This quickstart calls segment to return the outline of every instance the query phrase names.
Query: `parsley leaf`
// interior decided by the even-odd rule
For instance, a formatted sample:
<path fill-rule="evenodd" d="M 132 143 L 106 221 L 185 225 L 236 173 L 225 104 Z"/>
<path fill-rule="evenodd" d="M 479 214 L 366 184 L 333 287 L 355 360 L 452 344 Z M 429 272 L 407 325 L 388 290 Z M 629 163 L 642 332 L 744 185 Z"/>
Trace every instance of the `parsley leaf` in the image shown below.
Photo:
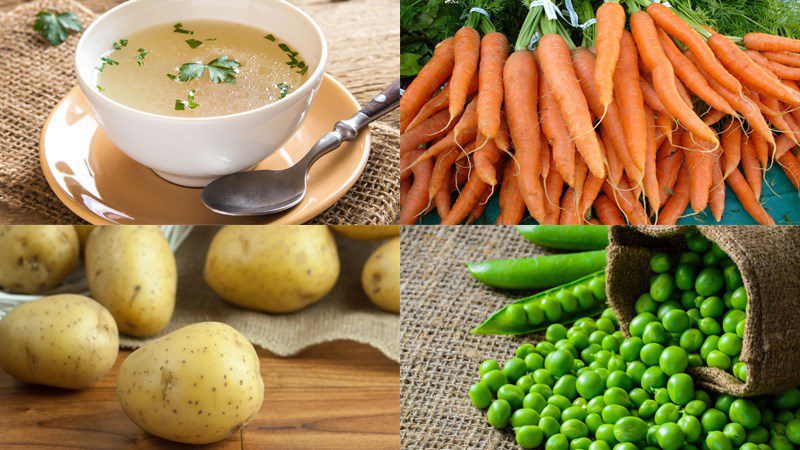
<path fill-rule="evenodd" d="M 187 63 L 180 66 L 179 72 L 180 72 L 178 79 L 183 82 L 201 78 L 205 74 L 206 65 L 198 63 Z"/>
<path fill-rule="evenodd" d="M 144 62 L 144 58 L 149 54 L 148 50 L 144 48 L 139 48 L 138 50 L 139 54 L 135 57 L 139 66 L 143 66 Z"/>
<path fill-rule="evenodd" d="M 275 86 L 278 87 L 280 91 L 279 99 L 283 99 L 288 93 L 290 89 L 289 85 L 285 83 L 280 83 Z"/>
<path fill-rule="evenodd" d="M 195 49 L 198 48 L 201 44 L 202 46 L 203 42 L 198 40 L 192 39 L 190 39 L 185 41 L 192 49 Z"/>
<path fill-rule="evenodd" d="M 69 31 L 78 32 L 82 32 L 82 27 L 74 13 L 70 12 L 60 13 L 41 11 L 36 15 L 37 19 L 33 27 L 37 32 L 52 45 L 58 45 L 66 41 L 67 37 Z"/>
<path fill-rule="evenodd" d="M 196 90 L 192 89 L 188 91 L 188 95 L 187 100 L 176 99 L 175 104 L 175 110 L 181 111 L 187 109 L 185 108 L 194 109 L 200 105 L 194 102 Z"/>
<path fill-rule="evenodd" d="M 177 24 L 173 25 L 174 30 L 172 30 L 176 33 L 193 35 L 195 33 L 192 31 L 184 29 L 182 23 L 175 23 Z"/>
<path fill-rule="evenodd" d="M 222 56 L 208 63 L 209 74 L 212 81 L 216 83 L 234 83 L 236 75 L 238 74 L 238 68 L 240 65 L 238 61 L 230 59 L 226 56 Z"/>
<path fill-rule="evenodd" d="M 102 57 L 99 59 L 99 63 L 97 67 L 96 65 L 96 70 L 100 72 L 103 72 L 106 66 L 112 66 L 119 65 L 118 61 L 115 60 L 109 57 Z"/>

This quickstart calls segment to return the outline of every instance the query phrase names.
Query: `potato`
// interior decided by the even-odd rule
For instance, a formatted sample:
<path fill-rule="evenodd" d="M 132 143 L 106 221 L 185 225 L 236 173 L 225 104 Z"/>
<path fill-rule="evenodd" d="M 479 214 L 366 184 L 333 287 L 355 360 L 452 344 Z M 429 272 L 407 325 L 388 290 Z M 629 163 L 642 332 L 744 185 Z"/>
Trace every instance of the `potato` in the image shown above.
<path fill-rule="evenodd" d="M 333 227 L 336 232 L 345 236 L 351 239 L 362 240 L 377 240 L 400 235 L 400 227 L 393 225 L 376 225 L 372 226 L 368 225 L 337 225 Z"/>
<path fill-rule="evenodd" d="M 96 229 L 91 235 L 87 243 L 85 259 L 88 282 L 93 298 L 108 308 L 118 324 L 120 332 L 137 337 L 147 337 L 157 334 L 167 326 L 173 314 L 177 284 L 177 272 L 175 258 L 161 230 L 156 226 L 103 226 Z"/>
<path fill-rule="evenodd" d="M 326 226 L 230 226 L 222 228 L 213 239 L 206 260 L 204 274 L 207 284 L 225 300 L 240 306 L 272 313 L 287 313 L 299 310 L 321 299 L 333 288 L 339 275 L 340 265 L 336 244 L 330 231 Z"/>
<path fill-rule="evenodd" d="M 77 235 L 73 226 L 54 226 L 33 225 L 29 226 L 0 226 L 0 289 L 13 293 L 33 294 L 45 292 L 59 286 L 78 264 L 79 243 Z"/>
<path fill-rule="evenodd" d="M 168 334 L 140 348 L 129 355 L 120 366 L 117 382 L 117 393 L 122 409 L 135 424 L 156 436 L 182 443 L 203 444 L 219 441 L 235 432 L 248 423 L 261 407 L 264 391 L 258 356 L 254 348 L 242 334 L 228 325 L 215 322 L 206 322 L 190 325 Z"/>
<path fill-rule="evenodd" d="M 62 294 L 24 303 L 17 306 L 0 321 L 0 340 L 2 347 L 0 354 L 0 366 L 10 375 L 18 379 L 32 383 L 64 388 L 76 389 L 91 386 L 111 368 L 116 360 L 119 346 L 117 327 L 111 314 L 100 304 L 84 296 L 71 294 Z"/>
<path fill-rule="evenodd" d="M 89 236 L 96 226 L 92 225 L 76 225 L 74 226 L 78 236 L 80 245 L 81 253 L 83 253 Z"/>
<path fill-rule="evenodd" d="M 366 262 L 362 272 L 362 286 L 366 294 L 375 305 L 387 311 L 400 314 L 400 238 L 398 237 L 386 242 L 376 249 Z"/>

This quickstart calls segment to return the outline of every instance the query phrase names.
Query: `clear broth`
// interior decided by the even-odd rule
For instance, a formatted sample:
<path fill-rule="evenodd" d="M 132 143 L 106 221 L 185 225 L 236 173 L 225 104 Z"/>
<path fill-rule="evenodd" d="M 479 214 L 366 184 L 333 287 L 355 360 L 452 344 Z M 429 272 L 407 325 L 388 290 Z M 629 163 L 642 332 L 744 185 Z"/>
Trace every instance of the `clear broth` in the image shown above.
<path fill-rule="evenodd" d="M 135 109 L 156 114 L 183 117 L 206 117 L 227 115 L 251 110 L 276 101 L 300 87 L 306 80 L 311 70 L 291 45 L 268 33 L 253 27 L 224 21 L 210 20 L 183 21 L 180 25 L 169 23 L 148 28 L 118 40 L 96 65 L 96 89 L 109 98 Z M 175 80 L 167 75 L 179 76 L 181 65 L 188 63 L 206 64 L 220 57 L 236 60 L 239 64 L 232 83 L 216 83 L 211 80 L 211 69 L 206 68 L 201 78 L 184 81 Z"/>

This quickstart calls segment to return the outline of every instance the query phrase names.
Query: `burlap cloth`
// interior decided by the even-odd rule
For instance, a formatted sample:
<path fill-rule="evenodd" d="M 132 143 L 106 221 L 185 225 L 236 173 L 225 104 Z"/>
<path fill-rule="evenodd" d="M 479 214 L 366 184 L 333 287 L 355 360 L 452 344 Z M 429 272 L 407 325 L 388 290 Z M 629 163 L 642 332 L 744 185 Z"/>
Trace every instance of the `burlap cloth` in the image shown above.
<path fill-rule="evenodd" d="M 689 370 L 693 379 L 703 387 L 740 396 L 750 396 L 782 391 L 800 384 L 800 275 L 800 227 L 784 226 L 767 227 L 747 226 L 731 227 L 706 226 L 698 227 L 703 234 L 722 248 L 732 259 L 740 270 L 749 299 L 749 304 L 741 360 L 747 363 L 748 376 L 745 384 L 726 371 L 706 367 Z M 676 254 L 686 249 L 683 229 L 676 227 L 614 227 L 610 233 L 610 245 L 608 249 L 607 288 L 610 304 L 615 310 L 624 330 L 635 315 L 634 304 L 639 295 L 648 290 L 650 277 L 649 258 L 654 253 L 660 251 Z"/>
<path fill-rule="evenodd" d="M 38 155 L 39 135 L 48 115 L 56 104 L 76 83 L 72 59 L 79 36 L 71 35 L 66 43 L 53 47 L 45 44 L 32 30 L 35 14 L 41 10 L 71 11 L 77 14 L 84 27 L 88 26 L 96 15 L 75 0 L 37 0 L 18 7 L 0 17 L 0 205 L 12 210 L 25 208 L 31 212 L 31 219 L 20 213 L 15 222 L 78 223 L 82 221 L 62 204 L 51 190 L 40 168 Z M 330 45 L 329 72 L 343 82 L 356 96 L 362 104 L 380 91 L 396 77 L 399 54 L 399 0 L 362 0 L 343 3 L 316 2 L 300 0 L 296 2 L 314 17 L 324 29 Z M 397 112 L 385 118 L 371 125 L 372 141 L 370 158 L 362 176 L 346 195 L 312 222 L 323 224 L 394 224 L 399 216 L 399 129 Z M 0 217 L 0 223 L 9 221 Z"/>
<path fill-rule="evenodd" d="M 217 231 L 216 227 L 203 226 L 195 228 L 176 253 L 179 280 L 176 306 L 171 323 L 162 335 L 189 324 L 204 321 L 217 321 L 229 324 L 244 334 L 251 342 L 281 356 L 293 355 L 305 348 L 319 343 L 341 339 L 353 340 L 373 346 L 394 361 L 399 361 L 399 319 L 397 315 L 382 311 L 373 305 L 363 293 L 360 283 L 361 269 L 371 253 L 380 243 L 375 241 L 355 241 L 336 236 L 341 264 L 341 273 L 333 291 L 320 301 L 305 309 L 295 313 L 283 315 L 272 315 L 240 308 L 222 300 L 203 281 L 203 270 L 206 254 L 212 237 Z M 149 341 L 120 336 L 120 345 L 125 348 L 137 348 Z"/>

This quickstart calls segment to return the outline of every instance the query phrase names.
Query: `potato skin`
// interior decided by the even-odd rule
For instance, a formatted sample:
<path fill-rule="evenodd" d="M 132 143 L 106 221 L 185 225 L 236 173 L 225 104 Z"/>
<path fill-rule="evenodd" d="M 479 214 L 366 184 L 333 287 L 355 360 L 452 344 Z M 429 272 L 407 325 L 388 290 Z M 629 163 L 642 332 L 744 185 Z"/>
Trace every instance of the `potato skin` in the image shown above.
<path fill-rule="evenodd" d="M 0 288 L 11 293 L 33 294 L 45 292 L 59 286 L 78 264 L 79 242 L 74 227 L 70 225 L 60 226 L 27 225 L 29 226 L 0 226 Z"/>
<path fill-rule="evenodd" d="M 2 347 L 0 354 L 0 365 L 9 375 L 27 382 L 63 388 L 77 389 L 91 386 L 111 368 L 116 360 L 119 346 L 117 326 L 112 316 L 102 305 L 84 296 L 71 294 L 62 294 L 24 303 L 16 307 L 0 321 L 0 340 Z"/>
<path fill-rule="evenodd" d="M 345 236 L 351 239 L 360 240 L 377 240 L 392 237 L 399 236 L 400 232 L 400 227 L 396 225 L 334 225 L 333 227 L 336 232 Z"/>
<path fill-rule="evenodd" d="M 393 313 L 400 313 L 400 241 L 399 237 L 386 242 L 376 249 L 366 262 L 362 272 L 362 287 L 367 295 L 374 304 L 380 308 Z"/>
<path fill-rule="evenodd" d="M 101 226 L 92 232 L 87 243 L 85 259 L 87 276 L 92 297 L 109 310 L 117 322 L 120 332 L 137 337 L 147 337 L 157 334 L 167 326 L 173 314 L 177 284 L 177 272 L 175 258 L 161 230 L 156 226 Z"/>
<path fill-rule="evenodd" d="M 83 253 L 89 236 L 96 226 L 94 225 L 74 225 L 75 229 L 78 235 L 81 253 Z"/>
<path fill-rule="evenodd" d="M 177 442 L 199 444 L 215 442 L 223 439 L 246 425 L 260 409 L 263 400 L 264 388 L 258 356 L 246 337 L 228 325 L 215 322 L 205 322 L 187 326 L 157 339 L 130 354 L 120 366 L 117 382 L 117 392 L 122 409 L 135 424 L 154 435 Z"/>
<path fill-rule="evenodd" d="M 213 239 L 206 258 L 204 277 L 208 285 L 225 300 L 243 307 L 273 313 L 287 313 L 299 310 L 321 299 L 333 288 L 339 275 L 340 265 L 335 241 L 329 229 L 324 226 L 228 226 L 221 229 Z"/>

